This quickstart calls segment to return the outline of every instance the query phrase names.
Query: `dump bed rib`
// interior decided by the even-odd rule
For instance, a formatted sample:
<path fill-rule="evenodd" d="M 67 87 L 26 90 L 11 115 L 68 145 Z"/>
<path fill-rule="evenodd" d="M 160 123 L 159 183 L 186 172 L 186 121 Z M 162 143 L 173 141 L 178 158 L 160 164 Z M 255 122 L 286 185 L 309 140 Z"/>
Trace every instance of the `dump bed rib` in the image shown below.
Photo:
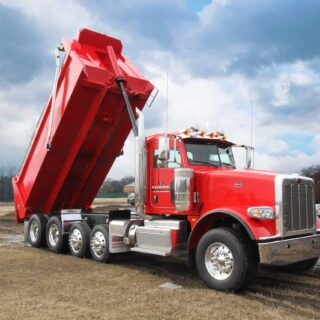
<path fill-rule="evenodd" d="M 135 118 L 137 118 L 135 108 L 142 109 L 153 89 L 153 85 L 145 79 L 131 62 L 121 54 L 122 45 L 119 40 L 83 28 L 75 40 L 64 40 L 63 45 L 65 52 L 65 58 L 58 81 L 51 133 L 50 149 L 46 150 L 46 141 L 49 128 L 52 94 L 49 99 L 36 130 L 19 175 L 13 178 L 13 182 L 17 222 L 29 217 L 34 213 L 41 213 L 45 214 L 63 209 L 84 208 L 90 207 L 94 198 L 115 160 L 121 153 L 124 144 L 132 128 L 121 92 L 116 82 L 117 73 L 110 59 L 110 49 L 114 53 L 123 78 L 128 96 Z"/>

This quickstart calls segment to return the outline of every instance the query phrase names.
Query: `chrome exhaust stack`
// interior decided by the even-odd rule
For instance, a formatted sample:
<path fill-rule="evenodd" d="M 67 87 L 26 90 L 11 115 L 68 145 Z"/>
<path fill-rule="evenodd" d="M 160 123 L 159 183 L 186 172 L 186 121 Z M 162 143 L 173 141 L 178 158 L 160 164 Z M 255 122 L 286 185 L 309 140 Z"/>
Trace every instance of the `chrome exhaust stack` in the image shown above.
<path fill-rule="evenodd" d="M 138 123 L 138 134 L 135 138 L 135 153 L 136 151 L 135 160 L 135 203 L 136 211 L 137 215 L 143 219 L 151 219 L 151 217 L 145 214 L 144 205 L 146 190 L 146 139 L 144 135 L 144 117 L 142 112 L 139 109 L 135 109 L 139 116 Z"/>

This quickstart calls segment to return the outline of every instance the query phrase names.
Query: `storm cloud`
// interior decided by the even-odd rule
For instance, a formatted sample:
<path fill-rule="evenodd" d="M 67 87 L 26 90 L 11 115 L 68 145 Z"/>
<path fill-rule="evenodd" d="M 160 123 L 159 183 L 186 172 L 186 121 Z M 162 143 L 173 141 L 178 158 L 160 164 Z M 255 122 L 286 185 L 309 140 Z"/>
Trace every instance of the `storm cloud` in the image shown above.
<path fill-rule="evenodd" d="M 163 121 L 166 102 L 166 78 L 169 73 L 169 129 L 176 130 L 195 124 L 204 128 L 223 129 L 231 140 L 241 143 L 253 143 L 257 150 L 256 167 L 284 172 L 298 171 L 302 168 L 320 162 L 320 151 L 318 145 L 320 138 L 320 46 L 317 33 L 320 28 L 320 2 L 316 0 L 305 1 L 293 0 L 261 0 L 217 0 L 211 1 L 174 0 L 88 1 L 40 1 L 0 0 L 0 166 L 21 165 L 33 128 L 50 93 L 54 75 L 54 49 L 63 37 L 74 37 L 78 29 L 86 27 L 120 38 L 124 46 L 124 51 L 161 92 L 151 109 L 145 109 L 147 133 L 151 134 L 164 129 Z M 131 136 L 125 146 L 125 155 L 118 160 L 111 173 L 111 177 L 118 178 L 126 174 L 133 174 L 133 140 Z"/>

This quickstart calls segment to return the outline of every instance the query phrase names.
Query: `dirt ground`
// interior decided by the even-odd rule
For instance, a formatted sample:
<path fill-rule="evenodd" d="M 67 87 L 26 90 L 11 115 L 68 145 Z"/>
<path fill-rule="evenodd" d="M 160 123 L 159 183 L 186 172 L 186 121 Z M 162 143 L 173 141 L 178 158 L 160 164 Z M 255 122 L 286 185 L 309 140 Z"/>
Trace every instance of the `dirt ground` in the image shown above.
<path fill-rule="evenodd" d="M 320 265 L 312 270 L 299 275 L 294 275 L 282 272 L 274 268 L 260 268 L 256 280 L 246 291 L 240 294 L 223 293 L 208 289 L 198 277 L 196 273 L 188 271 L 182 262 L 135 254 L 127 254 L 115 257 L 111 264 L 99 264 L 90 259 L 77 259 L 68 254 L 58 255 L 43 249 L 35 249 L 23 243 L 23 225 L 14 225 L 11 205 L 2 206 L 0 208 L 0 319 L 78 319 L 176 319 L 242 319 L 320 319 Z M 176 289 L 159 287 L 167 282 L 180 286 Z M 105 206 L 118 204 L 114 202 L 96 204 Z"/>

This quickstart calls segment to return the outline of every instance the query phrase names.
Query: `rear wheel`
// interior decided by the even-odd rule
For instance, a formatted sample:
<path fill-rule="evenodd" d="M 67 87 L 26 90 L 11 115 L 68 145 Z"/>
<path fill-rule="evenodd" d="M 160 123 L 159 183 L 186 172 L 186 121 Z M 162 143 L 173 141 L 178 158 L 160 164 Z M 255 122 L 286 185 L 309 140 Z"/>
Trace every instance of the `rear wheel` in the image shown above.
<path fill-rule="evenodd" d="M 199 242 L 196 252 L 196 264 L 199 275 L 210 288 L 225 291 L 237 291 L 245 287 L 254 274 L 256 269 L 257 263 L 253 258 L 253 253 L 245 238 L 238 232 L 232 229 L 222 228 L 214 229 L 206 233 Z"/>
<path fill-rule="evenodd" d="M 49 219 L 49 220 L 47 224 L 46 233 L 46 240 L 48 248 L 51 251 L 57 253 L 65 252 L 67 247 L 67 239 L 65 235 L 63 235 L 62 230 L 62 224 L 59 218 L 55 216 L 54 216 Z"/>
<path fill-rule="evenodd" d="M 87 223 L 83 222 L 77 222 L 79 223 L 74 223 L 71 227 L 69 233 L 69 247 L 70 253 L 74 256 L 81 258 L 87 256 L 89 251 L 89 246 L 90 232 L 91 230 Z"/>
<path fill-rule="evenodd" d="M 28 225 L 28 235 L 30 243 L 32 247 L 42 247 L 46 245 L 46 225 L 48 220 L 46 216 L 41 215 L 33 214 L 29 220 Z"/>
<path fill-rule="evenodd" d="M 108 262 L 110 258 L 109 245 L 109 239 L 108 226 L 104 224 L 100 224 L 102 225 L 96 225 L 92 230 L 90 236 L 90 251 L 91 255 L 95 261 L 104 263 Z"/>

